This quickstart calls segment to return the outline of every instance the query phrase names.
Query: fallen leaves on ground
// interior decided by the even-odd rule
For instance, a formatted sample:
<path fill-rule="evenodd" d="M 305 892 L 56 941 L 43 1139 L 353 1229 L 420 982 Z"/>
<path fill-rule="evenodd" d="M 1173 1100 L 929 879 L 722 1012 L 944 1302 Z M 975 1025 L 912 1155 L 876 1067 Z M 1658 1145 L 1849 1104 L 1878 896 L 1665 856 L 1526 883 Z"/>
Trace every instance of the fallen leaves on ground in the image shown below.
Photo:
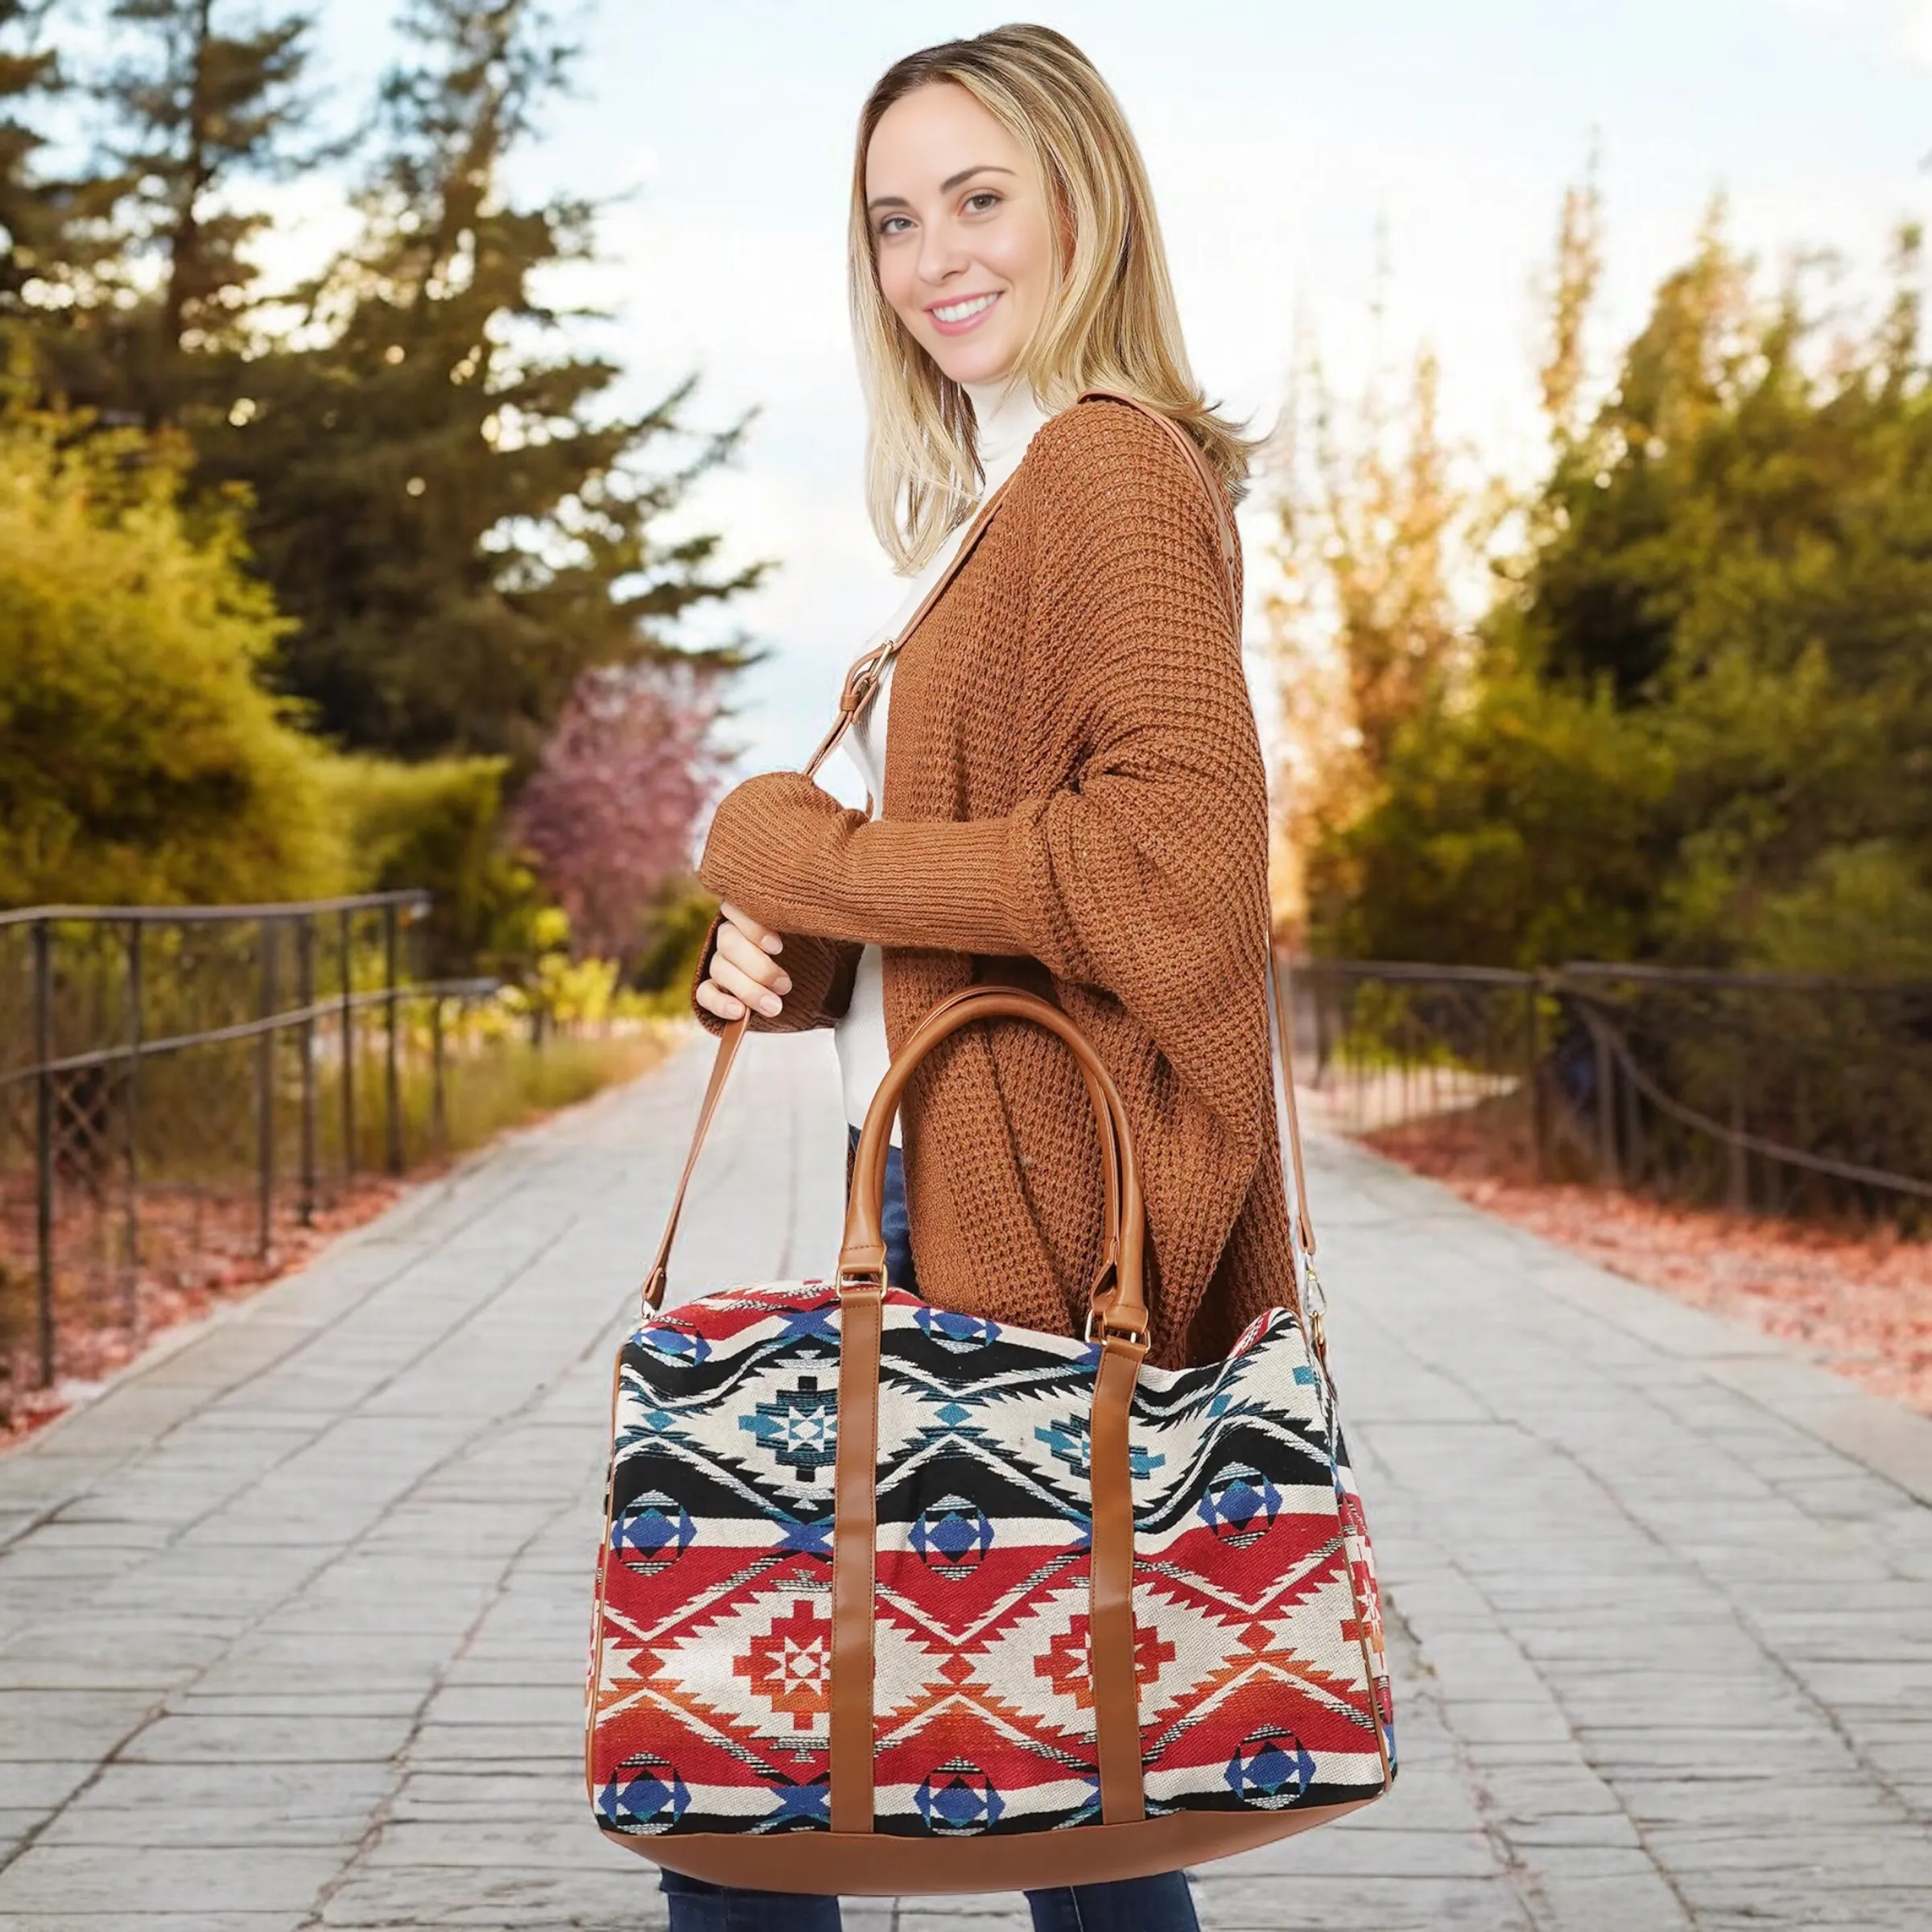
<path fill-rule="evenodd" d="M 1496 1171 L 1493 1144 L 1455 1118 L 1436 1118 L 1385 1129 L 1362 1137 L 1368 1146 L 1449 1187 L 1464 1199 L 1620 1274 L 1802 1346 L 1832 1368 L 1881 1393 L 1932 1414 L 1932 1243 L 1902 1239 L 1890 1230 L 1861 1234 L 1806 1224 L 1743 1217 L 1711 1209 L 1675 1208 L 1591 1186 L 1545 1183 Z"/>
<path fill-rule="evenodd" d="M 58 1253 L 84 1257 L 56 1275 L 54 1319 L 56 1378 L 48 1389 L 31 1387 L 37 1351 L 27 1269 L 18 1260 L 34 1254 L 34 1208 L 30 1199 L 0 1199 L 0 1258 L 17 1257 L 9 1334 L 0 1344 L 0 1451 L 27 1438 L 139 1360 L 183 1323 L 203 1318 L 303 1267 L 341 1236 L 376 1218 L 409 1189 L 448 1171 L 450 1158 L 419 1161 L 402 1179 L 365 1174 L 333 1179 L 305 1226 L 285 1197 L 278 1201 L 266 1253 L 261 1253 L 258 1204 L 252 1186 L 238 1191 L 145 1189 L 139 1204 L 139 1266 L 130 1270 L 118 1262 L 123 1236 L 114 1208 L 80 1195 L 63 1214 L 56 1235 Z M 661 1060 L 683 1035 L 676 1030 L 661 1030 L 634 1039 L 621 1078 L 634 1079 Z M 597 1081 L 556 1104 L 526 1104 L 499 1132 L 531 1129 L 614 1083 Z"/>
<path fill-rule="evenodd" d="M 374 1219 L 428 1173 L 420 1168 L 407 1180 L 365 1175 L 336 1183 L 332 1198 L 318 1206 L 306 1227 L 292 1214 L 278 1215 L 266 1256 L 258 1251 L 255 1204 L 242 1198 L 150 1198 L 141 1210 L 143 1264 L 126 1286 L 102 1293 L 63 1296 L 56 1302 L 55 1326 L 56 1381 L 47 1389 L 22 1389 L 0 1420 L 0 1449 L 37 1430 L 138 1359 L 180 1324 L 204 1317 L 302 1267 L 341 1235 Z"/>

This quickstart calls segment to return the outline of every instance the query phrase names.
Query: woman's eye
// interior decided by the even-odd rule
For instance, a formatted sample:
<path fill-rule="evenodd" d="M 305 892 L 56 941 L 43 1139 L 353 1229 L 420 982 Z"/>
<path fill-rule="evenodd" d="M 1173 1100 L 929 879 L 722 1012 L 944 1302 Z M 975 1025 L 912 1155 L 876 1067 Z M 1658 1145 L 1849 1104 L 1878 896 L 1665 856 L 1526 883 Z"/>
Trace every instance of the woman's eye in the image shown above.
<path fill-rule="evenodd" d="M 967 197 L 967 205 L 970 209 L 975 203 L 984 202 L 997 206 L 1001 198 L 997 191 L 978 191 Z"/>
<path fill-rule="evenodd" d="M 883 219 L 878 225 L 878 233 L 882 237 L 888 237 L 895 232 L 891 226 L 892 223 L 905 220 L 903 217 L 889 217 Z"/>

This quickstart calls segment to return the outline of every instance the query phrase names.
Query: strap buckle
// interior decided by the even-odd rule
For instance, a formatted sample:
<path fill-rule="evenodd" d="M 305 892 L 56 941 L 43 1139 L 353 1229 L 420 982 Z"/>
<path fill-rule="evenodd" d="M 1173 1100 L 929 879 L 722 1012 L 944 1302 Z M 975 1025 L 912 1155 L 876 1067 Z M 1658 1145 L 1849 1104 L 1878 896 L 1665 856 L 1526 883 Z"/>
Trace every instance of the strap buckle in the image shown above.
<path fill-rule="evenodd" d="M 1150 1343 L 1150 1331 L 1146 1326 L 1137 1327 L 1108 1319 L 1097 1309 L 1090 1309 L 1087 1319 L 1084 1339 L 1090 1344 L 1097 1343 L 1104 1346 L 1109 1341 L 1122 1342 L 1145 1352 Z"/>
<path fill-rule="evenodd" d="M 874 692 L 885 669 L 896 654 L 898 639 L 890 638 L 856 661 L 849 669 L 840 697 L 840 712 L 853 716 L 865 707 Z"/>

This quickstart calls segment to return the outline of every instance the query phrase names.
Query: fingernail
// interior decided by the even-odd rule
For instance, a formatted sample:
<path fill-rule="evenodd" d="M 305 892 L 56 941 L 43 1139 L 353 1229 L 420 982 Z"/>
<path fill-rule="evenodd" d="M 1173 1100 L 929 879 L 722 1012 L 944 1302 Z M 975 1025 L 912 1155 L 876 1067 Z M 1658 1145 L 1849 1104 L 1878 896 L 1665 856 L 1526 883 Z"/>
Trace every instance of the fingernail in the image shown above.
<path fill-rule="evenodd" d="M 770 952 L 775 955 L 782 950 L 782 941 L 776 935 L 766 934 L 762 942 L 762 945 Z"/>
<path fill-rule="evenodd" d="M 792 984 L 787 975 L 781 974 L 775 984 L 775 991 L 781 994 L 789 994 L 792 989 Z"/>
<path fill-rule="evenodd" d="M 781 1011 L 781 1001 L 778 997 L 769 993 L 760 997 L 759 1004 L 762 1010 L 770 1016 L 776 1016 Z"/>

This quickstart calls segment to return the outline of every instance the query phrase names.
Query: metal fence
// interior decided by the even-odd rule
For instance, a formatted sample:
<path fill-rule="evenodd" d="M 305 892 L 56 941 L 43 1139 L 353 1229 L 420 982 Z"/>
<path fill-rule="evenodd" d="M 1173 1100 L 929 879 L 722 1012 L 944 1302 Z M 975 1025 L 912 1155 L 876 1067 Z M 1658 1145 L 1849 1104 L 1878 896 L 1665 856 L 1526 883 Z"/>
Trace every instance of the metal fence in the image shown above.
<path fill-rule="evenodd" d="M 1786 974 L 1748 974 L 1582 963 L 1541 973 L 1374 961 L 1314 960 L 1294 964 L 1305 1073 L 1344 1130 L 1372 1136 L 1430 1133 L 1495 1170 L 1542 1179 L 1587 1179 L 1671 1200 L 1800 1217 L 1889 1220 L 1912 1232 L 1932 1226 L 1932 987 Z"/>
<path fill-rule="evenodd" d="M 270 1256 L 282 1232 L 315 1224 L 362 1173 L 400 1174 L 411 1159 L 442 1144 L 446 1131 L 452 1018 L 497 987 L 493 980 L 427 981 L 419 972 L 427 894 L 402 892 L 275 905 L 185 909 L 40 907 L 0 914 L 0 1360 L 47 1385 L 56 1373 L 57 1319 L 71 1308 L 93 1322 L 138 1325 L 136 1280 L 159 1274 L 185 1287 Z"/>

